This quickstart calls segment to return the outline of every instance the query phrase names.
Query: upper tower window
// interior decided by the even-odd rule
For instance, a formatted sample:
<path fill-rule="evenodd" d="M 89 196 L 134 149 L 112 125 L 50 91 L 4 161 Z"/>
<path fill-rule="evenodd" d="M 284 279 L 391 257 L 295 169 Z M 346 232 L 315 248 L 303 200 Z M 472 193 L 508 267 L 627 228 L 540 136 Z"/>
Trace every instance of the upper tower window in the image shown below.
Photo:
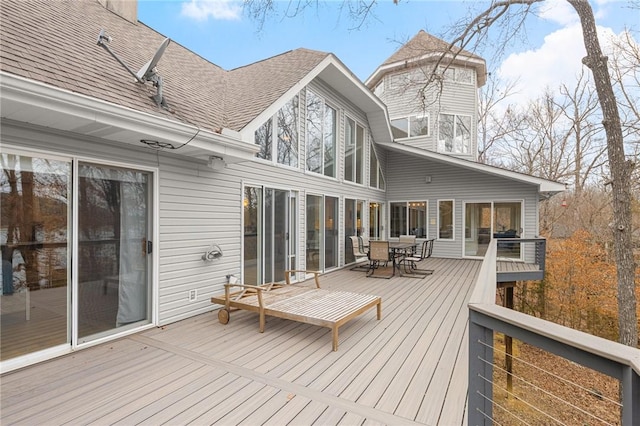
<path fill-rule="evenodd" d="M 429 117 L 426 113 L 422 115 L 411 115 L 409 116 L 396 118 L 391 120 L 391 127 L 393 135 L 395 139 L 408 138 L 422 136 L 429 136 Z"/>
<path fill-rule="evenodd" d="M 471 149 L 471 117 L 467 116 L 450 114 L 440 114 L 438 126 L 438 151 L 447 153 L 464 154 L 469 154 Z"/>

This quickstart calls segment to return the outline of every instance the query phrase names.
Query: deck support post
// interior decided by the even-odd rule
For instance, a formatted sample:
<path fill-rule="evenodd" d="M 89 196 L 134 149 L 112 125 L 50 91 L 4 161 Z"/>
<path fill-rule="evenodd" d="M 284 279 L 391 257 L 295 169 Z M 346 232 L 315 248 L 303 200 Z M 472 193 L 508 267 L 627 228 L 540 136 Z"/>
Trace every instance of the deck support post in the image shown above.
<path fill-rule="evenodd" d="M 470 309 L 469 316 L 469 377 L 468 382 L 469 386 L 468 395 L 468 425 L 492 425 L 493 394 L 493 330 L 485 327 L 478 322 L 480 314 Z"/>

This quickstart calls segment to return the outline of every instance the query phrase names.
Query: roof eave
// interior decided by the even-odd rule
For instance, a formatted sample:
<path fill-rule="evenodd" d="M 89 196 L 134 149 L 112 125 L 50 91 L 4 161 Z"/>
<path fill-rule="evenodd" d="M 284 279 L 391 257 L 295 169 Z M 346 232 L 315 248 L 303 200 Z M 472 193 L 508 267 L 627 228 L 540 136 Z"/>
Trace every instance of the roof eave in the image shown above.
<path fill-rule="evenodd" d="M 339 59 L 332 54 L 328 54 L 322 61 L 286 92 L 275 102 L 266 109 L 240 131 L 244 141 L 253 141 L 254 132 L 267 120 L 271 117 L 289 100 L 297 93 L 302 90 L 315 79 L 319 78 L 347 99 L 366 114 L 373 133 L 374 140 L 382 142 L 389 142 L 393 141 L 386 105 L 378 98 L 356 77 L 350 71 Z M 384 125 L 376 125 L 382 118 Z"/>
<path fill-rule="evenodd" d="M 186 156 L 205 160 L 212 156 L 222 157 L 227 164 L 252 159 L 260 147 L 240 141 L 239 135 L 225 129 L 218 133 L 189 124 L 124 107 L 88 96 L 72 92 L 5 72 L 0 70 L 1 114 L 2 118 L 74 133 L 113 141 L 124 145 L 143 146 L 140 141 L 144 139 L 172 145 L 178 149 L 166 151 Z"/>
<path fill-rule="evenodd" d="M 382 65 L 375 70 L 372 75 L 365 80 L 365 86 L 371 87 L 378 83 L 382 76 L 390 72 L 408 67 L 414 66 L 431 61 L 436 60 L 442 56 L 442 52 L 431 52 L 426 54 L 413 58 Z M 475 68 L 478 76 L 477 87 L 482 87 L 486 82 L 487 77 L 486 62 L 481 58 L 460 53 L 455 56 L 454 62 L 462 62 L 467 63 Z M 453 54 L 447 53 L 446 56 L 452 60 Z"/>
<path fill-rule="evenodd" d="M 501 177 L 537 186 L 539 194 L 546 198 L 565 191 L 566 187 L 564 183 L 553 181 L 508 170 L 451 156 L 422 149 L 416 148 L 393 142 L 393 143 L 380 144 L 386 148 L 398 152 L 403 152 L 410 155 L 425 158 L 442 163 L 454 165 L 468 169 Z"/>

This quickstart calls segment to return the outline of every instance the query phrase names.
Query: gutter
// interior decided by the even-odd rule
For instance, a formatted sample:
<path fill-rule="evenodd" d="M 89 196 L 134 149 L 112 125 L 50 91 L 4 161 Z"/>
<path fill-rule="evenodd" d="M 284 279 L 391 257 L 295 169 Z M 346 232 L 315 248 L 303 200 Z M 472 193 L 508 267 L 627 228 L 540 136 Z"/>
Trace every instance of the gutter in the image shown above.
<path fill-rule="evenodd" d="M 257 145 L 242 140 L 239 133 L 226 129 L 220 129 L 219 133 L 157 115 L 118 105 L 95 98 L 66 90 L 0 71 L 0 92 L 1 116 L 8 119 L 110 140 L 129 145 L 142 146 L 141 140 L 150 140 L 175 147 L 166 151 L 206 160 L 211 156 L 223 157 L 226 163 L 232 163 L 251 160 L 259 150 Z"/>

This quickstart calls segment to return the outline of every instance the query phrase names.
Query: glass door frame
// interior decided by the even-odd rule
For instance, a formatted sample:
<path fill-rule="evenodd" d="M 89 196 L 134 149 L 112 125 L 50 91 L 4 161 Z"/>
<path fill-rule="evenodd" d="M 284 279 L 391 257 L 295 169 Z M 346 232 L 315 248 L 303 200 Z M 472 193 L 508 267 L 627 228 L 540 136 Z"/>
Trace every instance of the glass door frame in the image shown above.
<path fill-rule="evenodd" d="M 519 233 L 521 238 L 524 233 L 524 213 L 525 215 L 524 207 L 525 199 L 506 199 L 504 200 L 466 200 L 462 202 L 462 223 L 463 241 L 461 250 L 463 258 L 481 259 L 485 255 L 466 255 L 466 242 L 473 239 L 466 236 L 467 223 L 467 206 L 469 205 L 488 204 L 490 209 L 490 218 L 489 241 L 493 240 L 496 232 L 495 216 L 496 210 L 495 211 L 496 204 L 501 204 L 508 203 L 520 205 L 520 219 Z M 504 258 L 504 257 L 498 259 L 519 260 L 523 260 L 524 250 L 519 250 L 519 256 L 514 258 L 515 257 Z"/>
<path fill-rule="evenodd" d="M 148 229 L 153 248 L 151 254 L 147 256 L 148 272 L 147 283 L 150 294 L 148 296 L 149 316 L 149 322 L 145 324 L 136 323 L 104 336 L 85 342 L 79 342 L 78 311 L 79 313 L 78 297 L 72 297 L 71 304 L 71 349 L 90 347 L 96 345 L 149 328 L 156 326 L 159 316 L 159 293 L 158 289 L 159 263 L 159 168 L 147 167 L 135 164 L 99 159 L 89 157 L 73 156 L 72 203 L 72 257 L 73 261 L 71 276 L 71 295 L 77 295 L 79 290 L 78 260 L 79 256 L 79 197 L 79 163 L 85 163 L 101 166 L 129 169 L 145 172 L 150 175 L 149 186 L 149 207 L 148 218 L 149 222 Z"/>
<path fill-rule="evenodd" d="M 385 227 L 385 214 L 387 203 L 388 202 L 375 200 L 368 200 L 368 232 L 370 240 L 383 240 L 386 238 Z M 377 217 L 377 223 L 375 220 Z"/>
<path fill-rule="evenodd" d="M 261 284 L 265 282 L 266 266 L 265 246 L 268 242 L 264 232 L 267 228 L 266 222 L 266 205 L 267 191 L 278 191 L 287 193 L 287 202 L 284 206 L 286 216 L 286 228 L 288 232 L 285 247 L 287 251 L 285 258 L 286 265 L 285 269 L 297 269 L 298 255 L 299 248 L 298 245 L 299 235 L 298 216 L 300 197 L 300 192 L 294 189 L 270 185 L 256 184 L 249 182 L 242 182 L 241 197 L 241 222 L 240 226 L 241 234 L 241 278 L 242 282 L 246 282 L 245 253 L 245 235 L 246 231 L 245 214 L 245 198 L 247 189 L 251 188 L 259 190 L 258 222 L 256 228 L 257 247 L 256 272 L 256 284 Z"/>
<path fill-rule="evenodd" d="M 2 153 L 44 158 L 50 160 L 69 162 L 71 173 L 68 191 L 70 195 L 67 210 L 67 262 L 71 264 L 67 272 L 67 327 L 67 342 L 5 360 L 1 362 L 3 373 L 44 361 L 69 353 L 75 350 L 96 345 L 149 328 L 155 327 L 159 320 L 159 296 L 158 292 L 159 258 L 159 169 L 130 163 L 110 161 L 98 158 L 57 153 L 48 150 L 21 146 L 13 144 L 9 141 L 2 140 Z M 151 211 L 149 217 L 151 239 L 153 246 L 153 250 L 150 256 L 151 265 L 148 276 L 150 293 L 149 300 L 151 310 L 149 324 L 121 331 L 108 336 L 85 343 L 78 343 L 77 310 L 78 273 L 76 259 L 78 259 L 78 168 L 79 162 L 138 170 L 149 173 L 151 187 L 149 193 L 151 200 L 149 204 Z"/>

